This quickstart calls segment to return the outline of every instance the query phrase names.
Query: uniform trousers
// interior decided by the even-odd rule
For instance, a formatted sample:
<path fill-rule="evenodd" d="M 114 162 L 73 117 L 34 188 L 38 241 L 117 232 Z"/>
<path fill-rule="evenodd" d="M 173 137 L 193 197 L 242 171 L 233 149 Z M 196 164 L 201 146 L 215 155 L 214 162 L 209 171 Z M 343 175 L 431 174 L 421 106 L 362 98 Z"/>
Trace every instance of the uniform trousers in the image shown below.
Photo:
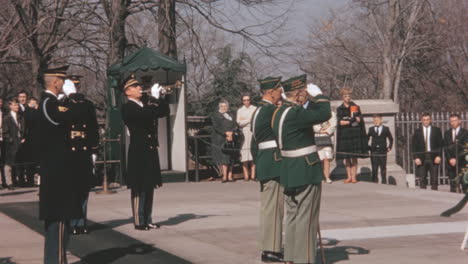
<path fill-rule="evenodd" d="M 282 244 L 282 230 L 284 211 L 284 190 L 277 180 L 268 180 L 268 181 L 261 183 L 261 201 L 260 224 L 260 243 L 262 251 L 281 252 Z"/>
<path fill-rule="evenodd" d="M 301 193 L 294 195 L 286 195 L 286 208 L 287 212 L 286 221 L 286 236 L 285 243 L 284 260 L 294 262 L 295 264 L 310 263 L 315 263 L 317 251 L 317 237 L 319 216 L 321 196 L 321 184 L 314 185 L 308 185 Z"/>
<path fill-rule="evenodd" d="M 420 166 L 416 166 L 416 175 L 420 180 L 420 188 L 422 189 L 426 189 L 427 183 L 427 176 L 428 172 L 430 175 L 431 190 L 437 190 L 438 188 L 438 171 L 439 165 L 435 164 L 431 156 L 427 155 L 424 160 Z"/>
<path fill-rule="evenodd" d="M 387 183 L 386 171 L 387 157 L 386 153 L 372 152 L 371 158 L 372 172 L 372 181 L 374 182 L 378 182 L 378 171 L 380 167 L 381 181 L 382 185 Z"/>
<path fill-rule="evenodd" d="M 69 225 L 68 221 L 55 221 L 45 220 L 45 239 L 44 260 L 44 264 L 68 264 L 67 260 L 66 253 L 69 240 Z"/>
<path fill-rule="evenodd" d="M 89 195 L 89 192 L 85 192 L 82 198 L 81 204 L 82 208 L 82 213 L 83 217 L 82 218 L 72 219 L 70 222 L 71 227 L 75 228 L 79 227 L 83 227 L 87 226 L 87 207 Z"/>
<path fill-rule="evenodd" d="M 152 214 L 153 202 L 154 190 L 153 188 L 146 190 L 139 190 L 132 188 L 131 192 L 132 212 L 135 226 L 139 226 L 143 225 L 152 224 Z"/>

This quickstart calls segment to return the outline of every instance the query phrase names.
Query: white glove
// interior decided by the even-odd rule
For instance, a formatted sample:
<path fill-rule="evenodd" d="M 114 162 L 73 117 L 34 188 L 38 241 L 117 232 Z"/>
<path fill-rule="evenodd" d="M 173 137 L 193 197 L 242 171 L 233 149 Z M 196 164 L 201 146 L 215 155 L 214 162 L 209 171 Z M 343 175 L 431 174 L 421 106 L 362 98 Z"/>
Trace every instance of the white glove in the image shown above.
<path fill-rule="evenodd" d="M 73 93 L 77 93 L 76 88 L 74 84 L 71 80 L 67 79 L 66 79 L 63 86 L 63 92 L 68 96 Z"/>
<path fill-rule="evenodd" d="M 59 99 L 57 100 L 61 100 L 66 96 L 64 94 L 59 94 L 57 98 Z"/>
<path fill-rule="evenodd" d="M 164 88 L 157 83 L 155 83 L 151 88 L 151 95 L 157 99 L 159 99 L 161 92 L 161 90 Z"/>
<path fill-rule="evenodd" d="M 314 84 L 311 83 L 307 85 L 307 92 L 308 92 L 310 96 L 314 97 L 318 95 L 321 95 L 322 93 L 321 89 L 317 86 Z"/>
<path fill-rule="evenodd" d="M 97 155 L 96 154 L 92 154 L 92 160 L 93 164 L 95 164 L 97 159 Z"/>

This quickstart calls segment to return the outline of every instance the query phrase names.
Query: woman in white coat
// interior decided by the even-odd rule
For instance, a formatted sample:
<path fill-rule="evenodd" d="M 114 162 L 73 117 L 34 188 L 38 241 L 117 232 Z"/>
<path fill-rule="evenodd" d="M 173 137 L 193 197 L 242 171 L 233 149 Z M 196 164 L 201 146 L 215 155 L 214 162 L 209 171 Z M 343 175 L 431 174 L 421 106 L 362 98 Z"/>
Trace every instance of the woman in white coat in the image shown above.
<path fill-rule="evenodd" d="M 251 105 L 251 96 L 247 94 L 242 96 L 242 102 L 243 106 L 237 110 L 237 122 L 239 126 L 242 130 L 244 137 L 244 141 L 242 145 L 241 152 L 241 159 L 243 170 L 244 180 L 247 181 L 250 179 L 255 180 L 255 166 L 253 163 L 253 158 L 250 151 L 250 147 L 252 134 L 251 129 L 251 122 L 252 116 L 255 111 L 258 107 Z M 249 178 L 249 166 L 251 174 Z"/>
<path fill-rule="evenodd" d="M 315 135 L 317 147 L 318 147 L 318 154 L 323 166 L 323 171 L 325 178 L 326 183 L 332 183 L 330 176 L 330 164 L 334 157 L 333 152 L 333 146 L 331 142 L 333 142 L 333 135 L 336 129 L 337 120 L 336 117 L 336 113 L 332 111 L 331 114 L 332 114 L 331 118 L 327 121 L 321 124 L 314 125 L 313 127 Z M 322 145 L 321 142 L 327 142 L 328 140 L 320 140 L 325 138 L 328 137 L 330 144 L 326 143 Z"/>

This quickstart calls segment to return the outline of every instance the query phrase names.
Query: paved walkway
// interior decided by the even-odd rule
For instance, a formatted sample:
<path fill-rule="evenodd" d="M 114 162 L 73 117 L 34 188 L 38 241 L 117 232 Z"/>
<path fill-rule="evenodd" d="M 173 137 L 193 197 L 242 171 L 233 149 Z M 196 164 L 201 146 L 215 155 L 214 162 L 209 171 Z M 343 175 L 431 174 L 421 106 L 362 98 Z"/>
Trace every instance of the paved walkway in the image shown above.
<path fill-rule="evenodd" d="M 134 231 L 130 216 L 129 190 L 123 189 L 112 195 L 90 195 L 89 218 L 94 222 L 91 235 L 74 237 L 70 246 L 69 263 L 105 264 L 110 263 L 162 263 L 166 264 L 191 263 L 215 264 L 244 263 L 260 264 L 257 246 L 259 195 L 259 183 L 238 181 L 224 184 L 217 182 L 167 184 L 155 194 L 154 219 L 162 224 L 161 230 L 145 231 Z M 462 195 L 443 192 L 426 191 L 365 183 L 346 185 L 341 182 L 336 182 L 330 185 L 324 185 L 321 216 L 322 235 L 325 239 L 325 252 L 328 264 L 335 263 L 384 264 L 388 263 L 415 264 L 437 264 L 441 263 L 468 264 L 468 249 L 464 251 L 459 250 L 468 221 L 467 209 L 449 218 L 438 217 L 440 213 L 460 200 Z M 42 225 L 37 219 L 37 189 L 21 189 L 13 192 L 0 190 L 0 263 L 42 263 Z"/>

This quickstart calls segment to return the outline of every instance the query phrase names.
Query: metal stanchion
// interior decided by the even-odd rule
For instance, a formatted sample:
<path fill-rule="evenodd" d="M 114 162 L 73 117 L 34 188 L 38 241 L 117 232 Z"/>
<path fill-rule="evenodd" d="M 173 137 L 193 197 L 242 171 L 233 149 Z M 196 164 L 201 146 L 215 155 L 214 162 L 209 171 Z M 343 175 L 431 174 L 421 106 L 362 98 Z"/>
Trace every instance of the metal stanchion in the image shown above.
<path fill-rule="evenodd" d="M 195 161 L 195 178 L 196 182 L 199 182 L 199 161 L 198 144 L 198 138 L 199 137 L 195 136 L 193 138 L 195 142 L 194 143 Z"/>
<path fill-rule="evenodd" d="M 118 193 L 114 190 L 109 190 L 108 187 L 107 165 L 107 164 L 116 163 L 120 163 L 120 161 L 119 160 L 115 160 L 107 161 L 107 154 L 106 156 L 107 150 L 107 142 L 119 142 L 120 144 L 120 137 L 116 139 L 111 139 L 103 138 L 103 161 L 101 162 L 95 162 L 98 163 L 102 163 L 104 168 L 103 183 L 103 189 L 95 193 L 100 194 L 111 194 Z"/>

